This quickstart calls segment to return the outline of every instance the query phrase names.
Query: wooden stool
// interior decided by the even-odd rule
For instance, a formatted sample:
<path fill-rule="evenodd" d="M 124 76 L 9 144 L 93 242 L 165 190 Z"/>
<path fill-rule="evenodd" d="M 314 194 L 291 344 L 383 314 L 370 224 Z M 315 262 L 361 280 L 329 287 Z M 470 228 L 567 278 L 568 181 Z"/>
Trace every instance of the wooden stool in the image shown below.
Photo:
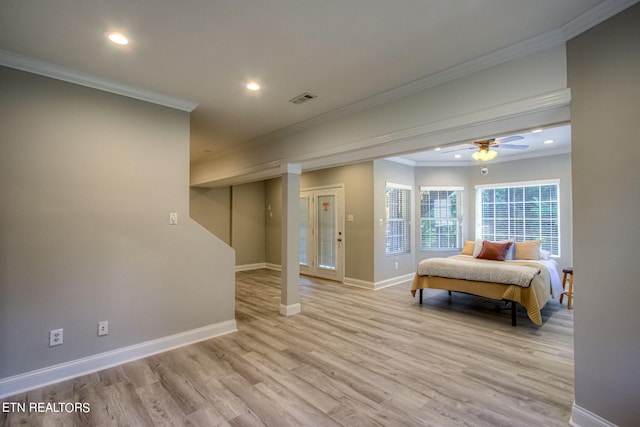
<path fill-rule="evenodd" d="M 568 304 L 567 308 L 570 309 L 572 308 L 573 288 L 573 267 L 563 268 L 563 277 L 562 284 L 564 292 L 560 296 L 560 304 L 562 304 L 564 295 L 567 295 L 568 300 Z M 568 276 L 569 278 L 569 287 L 566 291 L 566 281 Z"/>

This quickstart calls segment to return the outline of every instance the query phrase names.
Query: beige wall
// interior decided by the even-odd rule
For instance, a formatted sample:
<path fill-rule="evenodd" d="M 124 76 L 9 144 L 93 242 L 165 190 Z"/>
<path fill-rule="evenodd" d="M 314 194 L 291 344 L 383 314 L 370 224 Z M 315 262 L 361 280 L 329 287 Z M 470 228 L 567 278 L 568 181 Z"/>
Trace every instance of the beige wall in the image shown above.
<path fill-rule="evenodd" d="M 265 183 L 261 181 L 231 187 L 232 198 L 231 207 L 231 244 L 236 252 L 236 266 L 242 266 L 264 263 L 266 255 L 265 240 L 266 236 L 265 229 Z"/>
<path fill-rule="evenodd" d="M 358 164 L 307 172 L 301 174 L 301 189 L 338 184 L 344 184 L 345 210 L 345 231 L 344 236 L 345 246 L 345 281 L 352 279 L 367 281 L 373 281 L 373 254 L 374 250 L 373 233 L 373 170 L 372 161 Z M 353 215 L 353 221 L 347 221 L 347 215 Z"/>
<path fill-rule="evenodd" d="M 640 5 L 636 5 L 570 41 L 567 46 L 568 60 L 568 79 L 572 92 L 572 149 L 574 229 L 574 265 L 577 296 L 575 310 L 575 401 L 574 418 L 580 417 L 582 408 L 618 426 L 635 426 L 640 418 L 640 372 L 637 367 L 640 356 L 640 290 L 637 265 L 637 251 L 640 234 L 638 215 L 640 208 L 640 174 L 638 164 L 640 157 L 639 131 L 640 109 Z"/>
<path fill-rule="evenodd" d="M 2 137 L 0 161 L 0 289 L 0 379 L 234 319 L 233 250 L 189 218 L 189 117 L 187 113 L 11 69 L 0 67 L 0 130 Z M 64 345 L 49 348 L 48 331 L 64 327 Z M 97 322 L 109 320 L 109 336 L 97 337 Z M 169 213 L 178 212 L 179 225 L 169 226 Z"/>
<path fill-rule="evenodd" d="M 196 188 L 194 187 L 190 189 L 190 217 L 196 221 L 227 244 L 231 245 L 231 187 L 211 188 Z"/>
<path fill-rule="evenodd" d="M 265 262 L 266 253 L 265 242 L 266 225 L 265 208 L 265 182 L 260 181 L 231 187 L 209 188 L 200 188 L 192 187 L 190 191 L 190 214 L 192 218 L 235 250 L 235 266 L 247 266 Z"/>
<path fill-rule="evenodd" d="M 279 268 L 281 265 L 281 251 L 282 231 L 281 227 L 282 219 L 282 181 L 279 177 L 265 181 L 265 222 L 266 226 L 265 233 L 265 257 L 266 263 Z"/>

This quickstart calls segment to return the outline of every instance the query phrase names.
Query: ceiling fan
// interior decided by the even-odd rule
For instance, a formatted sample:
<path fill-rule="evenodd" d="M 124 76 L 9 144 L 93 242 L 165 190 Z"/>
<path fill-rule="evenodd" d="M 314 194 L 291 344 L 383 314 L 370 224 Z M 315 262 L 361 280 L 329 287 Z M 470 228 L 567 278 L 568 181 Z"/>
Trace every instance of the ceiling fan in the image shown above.
<path fill-rule="evenodd" d="M 500 147 L 510 149 L 525 149 L 529 147 L 528 145 L 507 144 L 510 142 L 516 141 L 524 139 L 524 137 L 517 135 L 500 138 L 492 138 L 473 142 L 474 146 L 452 149 L 453 150 L 440 151 L 444 154 L 464 150 L 476 149 L 478 146 L 478 151 L 477 151 L 471 155 L 475 160 L 486 161 L 494 159 L 499 153 L 491 148 Z"/>

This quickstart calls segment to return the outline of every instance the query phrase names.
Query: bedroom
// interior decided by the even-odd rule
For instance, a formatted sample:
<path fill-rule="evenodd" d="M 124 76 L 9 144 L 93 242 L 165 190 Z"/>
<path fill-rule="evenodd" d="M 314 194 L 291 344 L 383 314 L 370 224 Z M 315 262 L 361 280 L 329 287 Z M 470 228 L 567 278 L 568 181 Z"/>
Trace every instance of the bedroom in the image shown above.
<path fill-rule="evenodd" d="M 634 93 L 636 86 L 624 82 L 633 82 L 637 73 L 637 58 L 631 53 L 636 52 L 624 37 L 637 37 L 637 31 L 629 22 L 637 19 L 637 7 L 568 44 L 567 68 L 569 80 L 554 81 L 551 86 L 565 88 L 570 85 L 572 93 L 572 118 L 574 141 L 581 141 L 572 154 L 574 206 L 574 258 L 581 271 L 581 302 L 577 306 L 576 331 L 576 371 L 577 375 L 576 404 L 615 422 L 624 423 L 623 414 L 633 415 L 637 393 L 637 376 L 631 375 L 638 334 L 632 326 L 638 323 L 634 305 L 638 295 L 632 268 L 633 262 L 628 256 L 637 232 L 633 213 L 637 206 L 636 192 L 625 184 L 634 180 L 635 168 L 630 159 L 637 158 L 637 148 L 632 142 L 637 136 L 634 117 L 631 113 L 637 110 L 637 98 L 629 99 L 625 93 Z M 228 295 L 212 294 L 211 300 L 220 301 L 219 318 L 191 319 L 185 324 L 177 316 L 158 327 L 146 323 L 143 328 L 134 326 L 137 320 L 122 317 L 131 333 L 125 339 L 110 346 L 84 345 L 79 352 L 72 352 L 66 346 L 52 358 L 53 351 L 39 359 L 37 354 L 31 354 L 29 360 L 20 360 L 11 347 L 16 344 L 38 347 L 42 337 L 42 326 L 24 329 L 24 325 L 44 323 L 34 318 L 35 313 L 57 319 L 55 310 L 36 294 L 26 294 L 18 288 L 4 288 L 3 299 L 3 352 L 3 377 L 111 349 L 190 329 L 196 324 L 220 322 L 232 315 L 224 302 Z M 172 165 L 170 158 L 188 157 L 188 152 L 168 153 L 165 160 L 135 173 L 130 169 L 123 170 L 116 157 L 108 159 L 120 175 L 117 190 L 130 195 L 132 212 L 140 212 L 134 194 L 146 194 L 156 183 L 179 197 L 179 218 L 188 218 L 188 195 L 174 186 L 176 181 L 186 182 L 187 171 L 171 169 L 170 176 L 163 178 L 167 173 L 164 166 Z M 72 298 L 77 311 L 68 314 L 74 319 L 93 324 L 93 312 L 100 307 L 90 296 L 64 284 L 70 277 L 67 271 L 59 271 L 55 277 L 38 277 L 41 283 L 53 282 L 50 295 L 51 302 L 62 311 L 68 306 L 67 298 Z M 43 235 L 64 238 L 64 228 L 68 230 L 72 223 L 63 215 L 68 212 L 50 212 L 46 202 L 59 196 L 62 188 L 73 181 L 73 188 L 85 194 L 92 194 L 91 186 L 80 186 L 70 178 L 61 182 L 62 186 L 49 188 L 47 192 L 38 189 L 46 183 L 48 175 L 44 175 L 29 189 L 44 202 L 38 206 L 42 213 L 52 214 L 61 228 L 57 231 L 46 226 L 51 217 L 43 216 L 41 226 L 37 231 Z M 3 191 L 9 206 L 24 206 L 7 224 L 13 226 L 33 202 L 19 197 L 7 183 L 38 176 L 40 164 L 35 164 L 23 174 L 16 172 L 12 164 L 3 164 Z M 593 87 L 601 87 L 599 76 L 583 72 L 587 68 L 606 65 L 600 61 L 588 62 L 588 49 L 585 44 L 601 46 L 616 59 L 614 68 L 601 71 L 607 75 L 606 84 L 609 89 L 620 87 L 614 94 L 593 91 Z M 141 285 L 101 291 L 100 284 L 96 288 L 102 299 L 116 305 L 121 300 L 117 297 L 118 291 L 143 297 L 149 288 L 146 276 L 140 274 Z M 22 249 L 14 254 L 3 253 L 3 265 L 30 268 L 29 254 L 47 257 L 47 254 L 33 253 L 16 238 L 11 243 Z M 125 226 L 131 233 L 112 247 L 100 247 L 98 253 L 120 261 L 126 256 L 116 251 L 132 236 L 144 243 L 148 241 L 143 232 Z M 161 310 L 174 298 L 183 299 L 188 293 L 155 296 L 144 308 L 149 315 Z M 149 194 L 152 212 L 162 212 L 162 224 L 166 213 L 175 210 L 162 194 Z M 149 178 L 131 193 L 125 191 L 128 179 L 135 182 L 139 173 Z M 148 118 L 149 128 L 158 126 L 150 117 L 159 113 L 166 114 L 162 108 L 142 114 L 142 121 Z M 228 251 L 215 245 L 222 272 Z M 618 115 L 621 119 L 612 120 L 610 125 L 600 123 L 597 118 L 600 113 L 607 116 Z M 400 111 L 394 117 L 399 127 L 411 125 L 401 118 L 407 111 Z M 87 161 L 101 153 L 99 144 L 82 159 Z M 151 252 L 147 246 L 125 245 L 133 255 L 139 249 Z M 115 280 L 121 278 L 112 271 L 104 271 L 102 278 Z M 383 280 L 372 272 L 362 276 L 366 280 L 372 282 Z M 611 257 L 605 266 L 597 267 L 604 251 Z M 63 151 L 44 151 L 43 154 L 64 157 Z M 188 128 L 186 124 L 179 132 L 182 139 L 187 139 Z M 628 227 L 623 233 L 614 233 L 613 225 Z M 64 138 L 56 139 L 57 147 L 66 148 Z M 347 133 L 339 143 L 352 140 L 354 135 Z M 474 129 L 468 137 L 488 134 Z M 150 139 L 163 140 L 161 129 Z M 612 46 L 618 47 L 624 54 L 615 57 L 616 49 L 606 49 Z M 109 189 L 107 180 L 96 183 L 104 189 Z M 610 206 L 625 206 L 625 209 L 612 212 Z M 159 263 L 151 265 L 160 272 L 166 271 Z M 116 102 L 112 97 L 106 96 L 110 101 L 100 98 L 99 103 Z M 585 103 L 598 108 L 594 112 L 584 108 Z M 599 204 L 594 204 L 593 191 L 597 191 Z M 122 102 L 133 110 L 139 109 L 130 102 Z M 47 91 L 46 84 L 39 83 L 35 87 Z M 482 83 L 488 76 L 480 72 L 479 79 Z M 27 111 L 38 106 L 34 99 L 33 105 L 25 107 Z M 7 134 L 13 127 L 3 127 L 3 135 Z M 75 162 L 69 161 L 66 165 L 73 171 Z M 77 255 L 82 261 L 84 253 L 73 253 L 66 256 Z M 187 312 L 186 303 L 180 307 L 182 314 Z M 105 126 L 101 131 L 109 136 L 109 127 Z M 28 128 L 28 118 L 23 118 L 24 128 Z M 78 279 L 83 281 L 92 276 L 88 274 Z M 179 260 L 189 257 L 175 253 Z M 191 277 L 192 273 L 185 269 L 182 273 Z M 624 311 L 625 316 L 609 315 Z M 615 146 L 626 150 L 607 150 Z M 149 142 L 147 151 L 151 151 L 154 145 Z M 105 227 L 114 224 L 109 220 L 104 223 Z M 46 146 L 28 148 L 37 151 Z M 620 72 L 628 69 L 633 72 L 626 74 Z M 15 102 L 21 98 L 17 96 L 10 101 Z M 144 219 L 139 226 L 144 230 Z M 119 214 L 121 210 L 108 209 Z M 12 152 L 4 151 L 11 158 Z M 169 247 L 163 240 L 162 247 Z M 115 205 L 109 203 L 99 207 Z M 546 64 L 553 67 L 555 62 Z M 459 136 L 455 140 L 467 138 Z M 58 102 L 51 105 L 64 105 Z M 499 73 L 507 72 L 502 68 Z"/>

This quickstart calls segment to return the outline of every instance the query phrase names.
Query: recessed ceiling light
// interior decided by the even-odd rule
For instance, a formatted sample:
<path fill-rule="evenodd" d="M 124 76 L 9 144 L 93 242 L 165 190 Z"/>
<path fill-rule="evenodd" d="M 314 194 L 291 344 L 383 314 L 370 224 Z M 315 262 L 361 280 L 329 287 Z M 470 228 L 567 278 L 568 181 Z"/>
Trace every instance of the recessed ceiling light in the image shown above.
<path fill-rule="evenodd" d="M 463 156 L 461 154 L 458 154 L 454 155 L 454 158 L 460 158 Z"/>
<path fill-rule="evenodd" d="M 128 41 L 127 37 L 126 37 L 120 33 L 113 32 L 111 33 L 107 33 L 106 36 L 110 41 L 116 44 L 124 46 L 124 45 L 128 45 L 129 41 Z"/>
<path fill-rule="evenodd" d="M 437 147 L 433 150 L 436 151 L 440 151 L 441 149 L 441 147 Z"/>
<path fill-rule="evenodd" d="M 254 82 L 249 82 L 246 86 L 246 88 L 252 91 L 257 91 L 260 89 L 260 85 L 258 83 Z"/>
<path fill-rule="evenodd" d="M 544 140 L 543 143 L 546 144 L 550 144 L 555 142 L 555 140 L 551 139 L 546 139 L 548 140 Z"/>
<path fill-rule="evenodd" d="M 543 131 L 543 129 L 541 128 L 537 129 L 535 129 L 530 132 L 532 133 L 539 133 Z"/>

